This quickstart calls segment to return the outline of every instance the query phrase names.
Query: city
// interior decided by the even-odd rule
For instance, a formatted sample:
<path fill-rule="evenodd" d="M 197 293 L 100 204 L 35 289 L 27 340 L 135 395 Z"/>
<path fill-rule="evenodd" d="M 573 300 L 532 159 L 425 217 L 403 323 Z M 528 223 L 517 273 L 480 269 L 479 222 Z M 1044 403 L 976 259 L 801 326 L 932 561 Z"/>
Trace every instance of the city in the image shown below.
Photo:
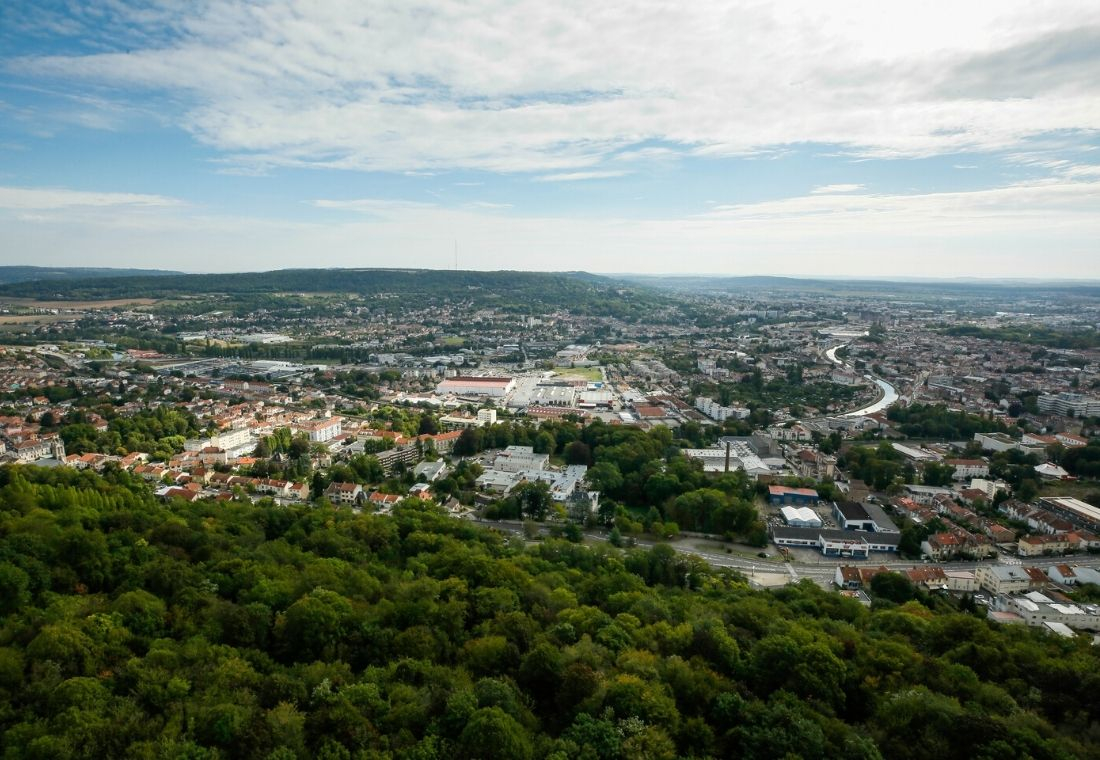
<path fill-rule="evenodd" d="M 1092 0 L 903 3 L 898 0 L 544 3 L 533 0 L 250 0 L 63 2 L 0 2 L 0 756 L 57 760 L 771 760 L 1071 760 L 1100 757 L 1100 7 Z"/>

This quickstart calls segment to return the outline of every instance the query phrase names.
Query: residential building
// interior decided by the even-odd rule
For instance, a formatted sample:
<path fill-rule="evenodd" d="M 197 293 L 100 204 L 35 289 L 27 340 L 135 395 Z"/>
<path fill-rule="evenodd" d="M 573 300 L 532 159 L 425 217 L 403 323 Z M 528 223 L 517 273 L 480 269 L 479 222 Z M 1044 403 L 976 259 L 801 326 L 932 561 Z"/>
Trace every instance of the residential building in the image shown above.
<path fill-rule="evenodd" d="M 1021 566 L 999 565 L 979 565 L 975 570 L 975 576 L 978 586 L 994 594 L 1004 594 L 1024 592 L 1028 590 L 1031 582 L 1031 577 Z"/>
<path fill-rule="evenodd" d="M 985 461 L 978 459 L 947 459 L 944 464 L 954 467 L 953 479 L 958 480 L 969 480 L 973 478 L 983 478 L 989 475 L 989 466 Z"/>
<path fill-rule="evenodd" d="M 334 482 L 327 487 L 324 494 L 331 502 L 341 504 L 349 505 L 358 503 L 363 497 L 363 490 L 361 486 L 355 483 Z"/>

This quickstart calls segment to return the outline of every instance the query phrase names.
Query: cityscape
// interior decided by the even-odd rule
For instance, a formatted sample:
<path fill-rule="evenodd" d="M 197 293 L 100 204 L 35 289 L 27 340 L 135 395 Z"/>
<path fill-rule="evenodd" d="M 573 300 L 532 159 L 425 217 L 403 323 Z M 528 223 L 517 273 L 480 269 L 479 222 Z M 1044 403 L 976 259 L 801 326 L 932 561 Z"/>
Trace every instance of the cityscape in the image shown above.
<path fill-rule="evenodd" d="M 0 9 L 0 754 L 6 758 L 341 760 L 1047 759 L 1100 758 L 1100 96 L 1100 6 L 1089 2 L 960 4 L 624 3 L 259 1 L 44 3 L 15 0 Z"/>

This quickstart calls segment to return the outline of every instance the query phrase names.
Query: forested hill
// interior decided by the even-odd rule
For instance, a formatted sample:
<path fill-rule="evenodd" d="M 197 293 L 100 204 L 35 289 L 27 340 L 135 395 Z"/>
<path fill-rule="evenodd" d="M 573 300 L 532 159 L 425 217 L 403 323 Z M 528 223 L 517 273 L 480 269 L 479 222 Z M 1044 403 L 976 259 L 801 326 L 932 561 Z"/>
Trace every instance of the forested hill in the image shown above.
<path fill-rule="evenodd" d="M 729 293 L 766 292 L 847 294 L 865 296 L 875 294 L 904 294 L 910 296 L 939 295 L 957 297 L 971 296 L 1005 298 L 1024 297 L 1041 298 L 1075 297 L 1092 299 L 1100 296 L 1100 284 L 1095 280 L 1067 281 L 971 279 L 913 280 L 866 280 L 820 279 L 773 276 L 647 275 L 624 274 L 615 276 L 623 280 L 641 285 L 675 291 L 707 293 Z"/>
<path fill-rule="evenodd" d="M 644 292 L 648 289 L 581 272 L 555 273 L 504 271 L 463 271 L 396 269 L 287 269 L 264 272 L 159 276 L 112 277 L 60 282 L 52 281 L 0 287 L 0 293 L 33 297 L 82 299 L 130 297 L 139 294 L 150 297 L 167 297 L 191 294 L 251 295 L 278 292 L 384 294 L 423 298 L 462 297 L 475 293 L 482 299 L 505 298 L 519 302 L 555 306 L 615 295 L 623 291 Z"/>
<path fill-rule="evenodd" d="M 131 476 L 6 466 L 0 472 L 0 742 L 9 758 L 338 758 L 563 760 L 637 758 L 1080 758 L 1100 756 L 1100 656 L 1087 640 L 1069 641 L 1025 627 L 997 627 L 944 599 L 917 594 L 900 575 L 881 587 L 873 610 L 805 582 L 772 593 L 753 591 L 741 580 L 663 546 L 627 552 L 551 539 L 529 547 L 410 499 L 385 518 L 319 505 L 282 509 L 269 502 L 159 502 Z"/>
<path fill-rule="evenodd" d="M 0 266 L 0 284 L 21 283 L 36 281 L 48 281 L 56 288 L 58 281 L 78 280 L 82 281 L 95 278 L 109 278 L 143 276 L 149 277 L 181 274 L 177 272 L 164 270 L 108 268 L 16 266 Z M 25 285 L 24 290 L 30 290 Z M 19 293 L 8 292 L 13 295 Z"/>

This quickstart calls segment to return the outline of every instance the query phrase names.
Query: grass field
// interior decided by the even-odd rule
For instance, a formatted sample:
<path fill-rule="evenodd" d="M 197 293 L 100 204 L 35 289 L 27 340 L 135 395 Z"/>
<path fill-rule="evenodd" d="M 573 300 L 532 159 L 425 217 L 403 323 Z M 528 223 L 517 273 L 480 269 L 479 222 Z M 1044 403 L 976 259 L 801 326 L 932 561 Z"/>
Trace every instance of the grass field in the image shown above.
<path fill-rule="evenodd" d="M 600 367 L 584 367 L 580 368 L 564 367 L 555 367 L 553 371 L 557 373 L 564 378 L 574 378 L 583 379 L 592 382 L 602 381 L 603 378 Z"/>

